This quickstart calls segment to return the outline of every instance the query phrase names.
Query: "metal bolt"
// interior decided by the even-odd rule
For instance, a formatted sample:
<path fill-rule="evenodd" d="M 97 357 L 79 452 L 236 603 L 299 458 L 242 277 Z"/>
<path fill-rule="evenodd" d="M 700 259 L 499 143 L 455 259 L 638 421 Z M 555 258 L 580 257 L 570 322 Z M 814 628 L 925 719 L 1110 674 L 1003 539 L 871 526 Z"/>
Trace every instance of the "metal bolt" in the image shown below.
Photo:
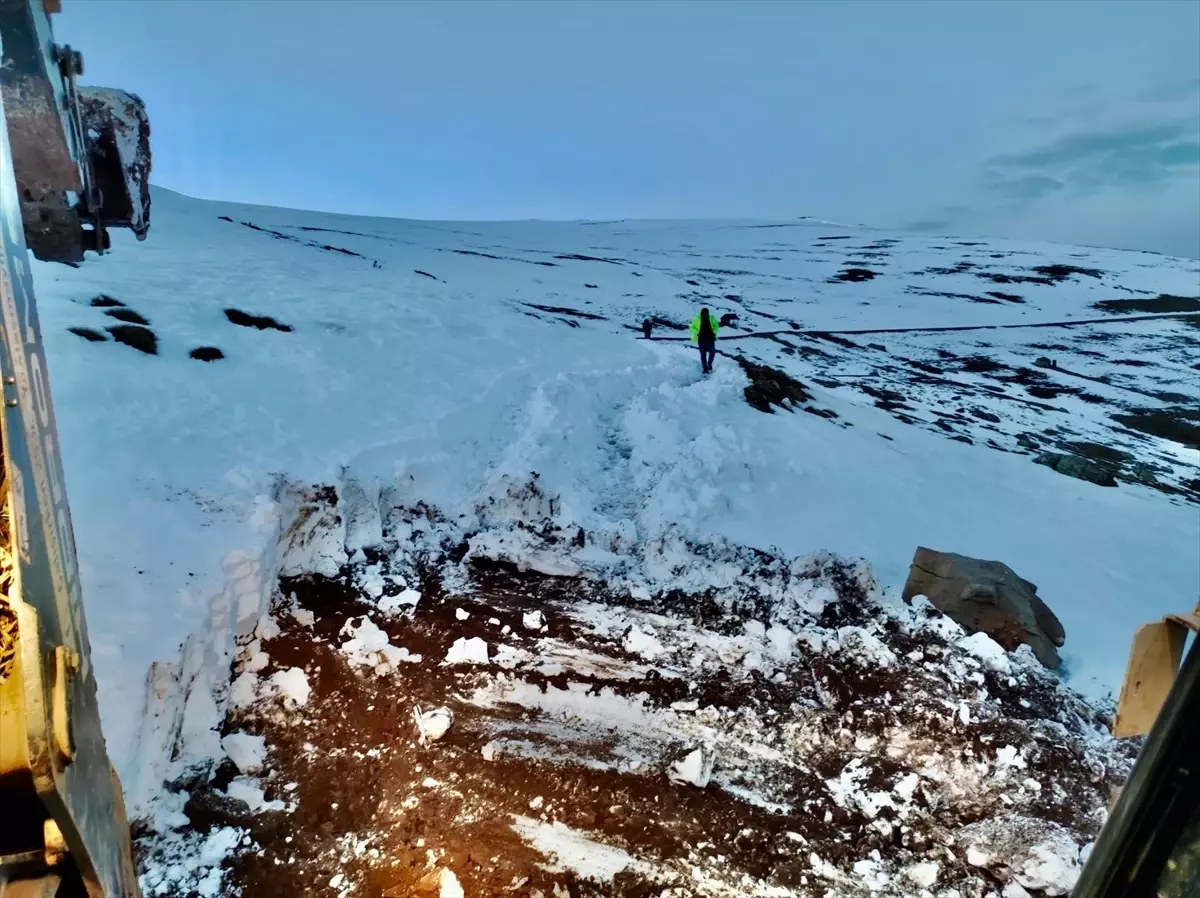
<path fill-rule="evenodd" d="M 16 377 L 13 375 L 8 375 L 4 377 L 4 383 L 7 385 L 16 385 Z"/>
<path fill-rule="evenodd" d="M 18 400 L 15 398 L 10 398 L 6 400 L 6 405 L 11 408 L 18 406 Z"/>

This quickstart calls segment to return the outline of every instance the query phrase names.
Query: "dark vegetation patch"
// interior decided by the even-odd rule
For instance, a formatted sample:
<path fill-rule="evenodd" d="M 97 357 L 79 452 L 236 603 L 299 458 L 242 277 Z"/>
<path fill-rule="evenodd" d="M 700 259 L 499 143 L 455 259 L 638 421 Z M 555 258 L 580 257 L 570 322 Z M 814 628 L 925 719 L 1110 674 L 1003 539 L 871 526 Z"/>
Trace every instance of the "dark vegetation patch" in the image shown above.
<path fill-rule="evenodd" d="M 1030 343 L 1030 348 L 1046 351 L 1056 351 L 1067 352 L 1071 351 L 1071 347 L 1065 344 L 1049 343 Z"/>
<path fill-rule="evenodd" d="M 996 291 L 989 291 L 987 295 L 991 297 L 1013 303 L 1024 304 L 1024 300 L 1020 295 Z"/>
<path fill-rule="evenodd" d="M 824 340 L 849 349 L 855 349 L 860 348 L 858 344 L 847 338 L 834 333 L 826 332 L 815 332 L 810 335 L 820 340 Z"/>
<path fill-rule="evenodd" d="M 1060 264 L 1034 266 L 1032 270 L 1056 282 L 1067 280 L 1075 275 L 1080 275 L 1096 279 L 1101 278 L 1104 274 L 1103 270 Z"/>
<path fill-rule="evenodd" d="M 69 327 L 69 332 L 81 337 L 90 342 L 106 342 L 107 338 L 104 334 L 95 330 L 83 327 Z"/>
<path fill-rule="evenodd" d="M 277 239 L 296 243 L 305 246 L 352 257 L 367 259 L 368 257 L 346 248 L 304 240 L 293 235 L 256 225 L 252 222 L 244 221 L 239 223 L 245 227 L 258 232 L 267 234 Z M 229 217 L 219 216 L 222 220 L 233 221 Z"/>
<path fill-rule="evenodd" d="M 960 299 L 981 303 L 992 304 L 1001 304 L 1000 300 L 968 294 L 929 290 L 909 286 L 905 292 L 912 294 L 945 298 Z"/>
<path fill-rule="evenodd" d="M 129 346 L 149 355 L 157 355 L 157 338 L 155 333 L 147 327 L 128 324 L 107 327 L 108 331 L 116 341 Z"/>
<path fill-rule="evenodd" d="M 713 269 L 707 268 L 699 268 L 695 271 L 716 275 L 733 277 L 738 276 L 754 276 L 754 272 L 742 270 Z"/>
<path fill-rule="evenodd" d="M 227 319 L 232 323 L 239 326 L 256 328 L 260 330 L 273 329 L 283 332 L 292 332 L 294 327 L 282 323 L 269 316 L 254 315 L 234 308 L 228 308 L 223 311 Z"/>
<path fill-rule="evenodd" d="M 829 279 L 829 282 L 860 282 L 872 280 L 877 276 L 877 273 L 869 269 L 863 268 L 848 268 Z"/>
<path fill-rule="evenodd" d="M 819 241 L 828 241 L 847 240 L 852 238 L 848 235 L 841 235 L 837 236 L 822 236 L 815 238 Z"/>
<path fill-rule="evenodd" d="M 734 357 L 751 382 L 744 390 L 745 401 L 752 407 L 764 413 L 773 414 L 776 406 L 790 411 L 795 406 L 809 401 L 811 397 L 801 383 L 780 370 L 751 362 L 741 356 Z"/>
<path fill-rule="evenodd" d="M 415 268 L 414 273 L 431 279 L 438 280 L 438 278 L 430 273 L 422 270 L 416 270 Z"/>
<path fill-rule="evenodd" d="M 1166 294 L 1161 294 L 1157 297 L 1148 299 L 1125 299 L 1100 301 L 1093 304 L 1094 308 L 1113 313 L 1163 313 L 1200 312 L 1200 298 L 1185 297 Z"/>
<path fill-rule="evenodd" d="M 608 264 L 618 265 L 626 260 L 621 260 L 590 256 L 581 254 L 567 253 L 563 254 L 557 254 L 555 258 L 561 260 L 587 261 L 607 263 Z"/>
<path fill-rule="evenodd" d="M 598 289 L 598 285 L 587 283 L 585 283 L 584 286 L 585 288 L 594 289 Z"/>
<path fill-rule="evenodd" d="M 558 267 L 556 262 L 537 260 L 532 260 L 513 257 L 500 256 L 488 253 L 470 250 L 460 249 L 439 249 L 438 251 L 453 253 L 466 256 L 473 256 L 497 260 L 513 261 L 518 262 L 546 267 Z"/>
<path fill-rule="evenodd" d="M 1062 395 L 1074 395 L 1079 393 L 1080 389 L 1076 387 L 1070 387 L 1059 385 L 1043 384 L 1027 385 L 1025 390 L 1035 398 L 1044 399 L 1055 399 Z"/>
<path fill-rule="evenodd" d="M 940 368 L 923 361 L 914 359 L 902 359 L 900 360 L 912 368 L 931 374 L 941 374 L 942 372 Z"/>
<path fill-rule="evenodd" d="M 561 314 L 589 320 L 607 320 L 604 316 L 567 307 L 550 306 L 531 303 L 522 303 L 527 307 L 541 311 L 554 314 Z"/>
<path fill-rule="evenodd" d="M 1008 370 L 1009 366 L 998 362 L 986 356 L 977 355 L 962 359 L 960 370 L 970 373 L 988 373 L 1003 370 Z"/>
<path fill-rule="evenodd" d="M 1114 364 L 1135 367 L 1147 367 L 1153 363 L 1144 360 L 1132 359 L 1118 359 L 1111 362 Z"/>
<path fill-rule="evenodd" d="M 1126 414 L 1113 414 L 1113 419 L 1131 429 L 1153 436 L 1173 441 L 1194 449 L 1200 449 L 1200 409 L 1179 407 L 1168 409 L 1135 409 Z"/>
<path fill-rule="evenodd" d="M 124 308 L 110 308 L 104 313 L 108 316 L 126 323 L 147 326 L 151 323 L 141 315 L 132 309 Z"/>
<path fill-rule="evenodd" d="M 90 305 L 97 308 L 108 308 L 123 307 L 124 303 L 108 295 L 101 294 L 91 300 Z"/>
<path fill-rule="evenodd" d="M 201 346 L 190 351 L 189 356 L 194 359 L 206 362 L 210 362 L 225 358 L 224 353 L 218 347 L 205 346 Z"/>

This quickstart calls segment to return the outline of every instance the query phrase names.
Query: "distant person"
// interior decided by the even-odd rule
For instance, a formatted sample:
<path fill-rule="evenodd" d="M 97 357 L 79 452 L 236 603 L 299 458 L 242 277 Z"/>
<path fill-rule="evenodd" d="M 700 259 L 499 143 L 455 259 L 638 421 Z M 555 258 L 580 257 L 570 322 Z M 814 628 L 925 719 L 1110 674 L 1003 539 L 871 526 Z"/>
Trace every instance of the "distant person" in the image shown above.
<path fill-rule="evenodd" d="M 653 328 L 653 323 L 651 319 L 647 318 L 642 322 L 642 331 L 645 339 L 650 340 Z"/>
<path fill-rule="evenodd" d="M 690 329 L 693 342 L 698 344 L 700 351 L 703 373 L 711 373 L 716 353 L 715 345 L 720 326 L 716 320 L 712 318 L 707 308 L 702 308 L 698 316 L 691 322 Z"/>

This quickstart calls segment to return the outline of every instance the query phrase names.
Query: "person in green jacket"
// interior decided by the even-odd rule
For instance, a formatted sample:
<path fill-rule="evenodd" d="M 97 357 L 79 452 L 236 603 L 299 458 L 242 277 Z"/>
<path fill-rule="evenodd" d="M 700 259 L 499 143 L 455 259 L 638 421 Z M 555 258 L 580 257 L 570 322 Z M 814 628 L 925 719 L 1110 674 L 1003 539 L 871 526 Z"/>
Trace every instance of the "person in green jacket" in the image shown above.
<path fill-rule="evenodd" d="M 690 330 L 693 342 L 698 344 L 700 351 L 703 373 L 711 373 L 716 353 L 715 345 L 720 324 L 711 315 L 707 308 L 702 308 L 699 314 L 691 321 Z"/>

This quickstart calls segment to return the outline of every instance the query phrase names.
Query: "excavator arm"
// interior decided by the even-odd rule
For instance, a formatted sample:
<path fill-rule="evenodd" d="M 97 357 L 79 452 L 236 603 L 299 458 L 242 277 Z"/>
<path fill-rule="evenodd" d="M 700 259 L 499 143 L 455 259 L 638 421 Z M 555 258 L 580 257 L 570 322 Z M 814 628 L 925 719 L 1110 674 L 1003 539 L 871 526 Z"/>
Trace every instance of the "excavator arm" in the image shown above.
<path fill-rule="evenodd" d="M 4 126 L 0 131 L 0 384 L 4 403 L 0 421 L 0 887 L 0 898 L 137 898 L 138 888 L 121 788 L 108 757 L 101 727 L 70 517 L 28 257 L 79 265 L 87 252 L 108 249 L 107 227 L 124 226 L 144 238 L 149 225 L 149 129 L 141 100 L 123 92 L 79 87 L 82 59 L 77 52 L 54 43 L 49 14 L 58 10 L 55 0 L 0 0 L 1 83 Z"/>

